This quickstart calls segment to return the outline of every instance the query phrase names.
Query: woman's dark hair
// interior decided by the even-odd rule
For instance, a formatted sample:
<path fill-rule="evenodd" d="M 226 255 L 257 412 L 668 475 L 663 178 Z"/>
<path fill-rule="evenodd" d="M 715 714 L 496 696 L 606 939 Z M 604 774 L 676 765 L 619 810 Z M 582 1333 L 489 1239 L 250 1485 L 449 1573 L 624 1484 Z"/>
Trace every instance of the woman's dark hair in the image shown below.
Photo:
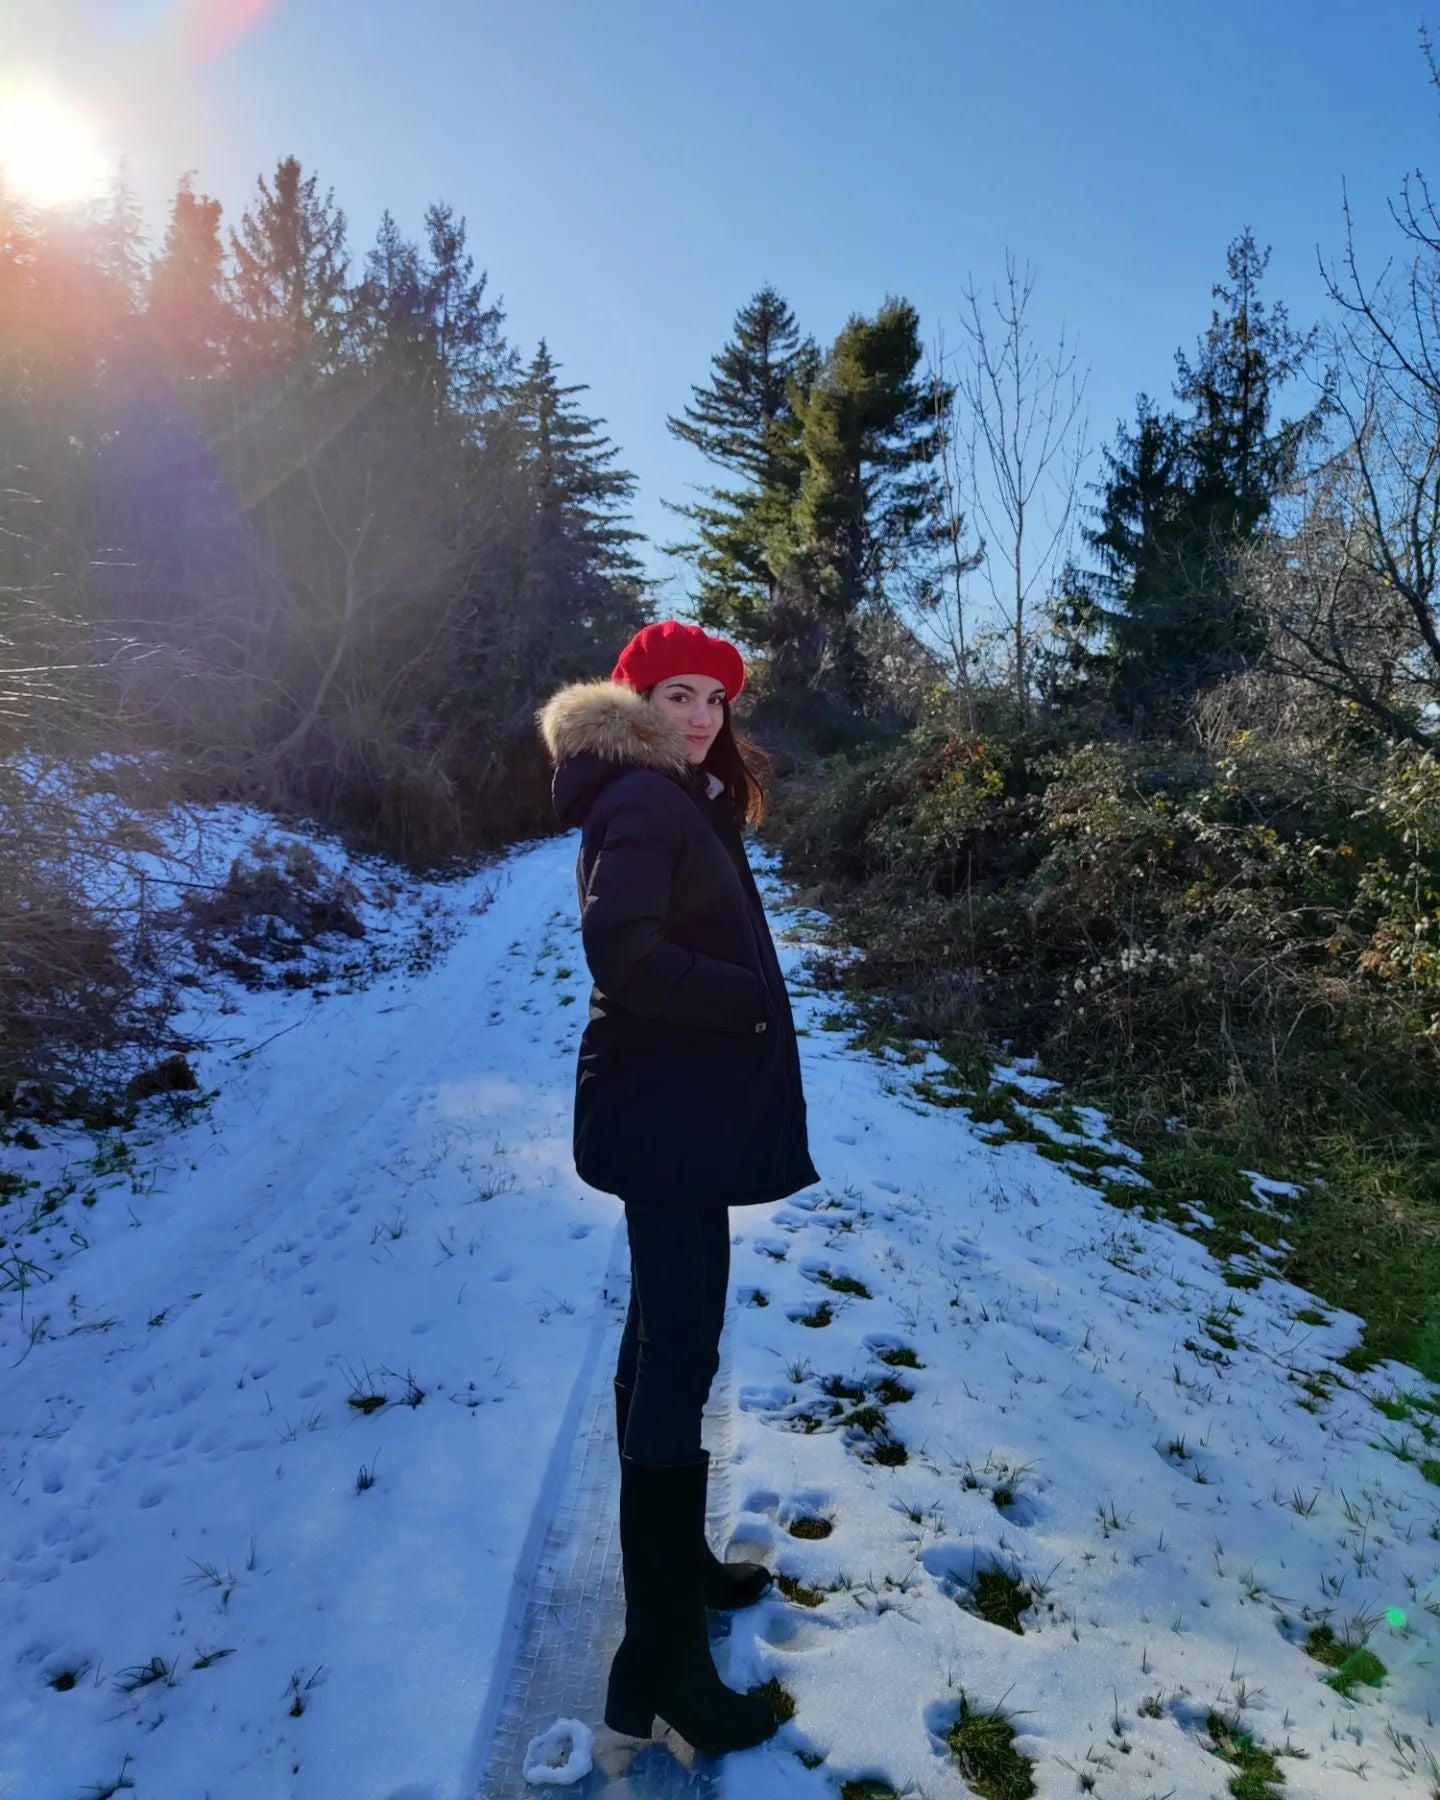
<path fill-rule="evenodd" d="M 745 823 L 759 823 L 765 816 L 766 795 L 761 776 L 769 774 L 770 760 L 766 753 L 734 728 L 728 696 L 724 703 L 724 720 L 700 767 L 714 773 L 723 784 L 740 820 Z M 657 684 L 641 690 L 642 697 L 648 700 Z"/>

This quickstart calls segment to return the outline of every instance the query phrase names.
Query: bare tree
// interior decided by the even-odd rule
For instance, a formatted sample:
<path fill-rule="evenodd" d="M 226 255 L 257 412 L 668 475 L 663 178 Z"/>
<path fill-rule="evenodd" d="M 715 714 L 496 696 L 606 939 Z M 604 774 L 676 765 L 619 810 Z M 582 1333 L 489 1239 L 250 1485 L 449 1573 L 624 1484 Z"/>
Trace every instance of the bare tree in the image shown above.
<path fill-rule="evenodd" d="M 1340 404 L 1352 432 L 1350 441 L 1306 479 L 1299 519 L 1287 529 L 1269 529 L 1247 552 L 1241 577 L 1246 594 L 1268 623 L 1270 669 L 1361 710 L 1391 738 L 1429 749 L 1440 744 L 1440 645 L 1435 634 L 1437 553 L 1440 549 L 1440 414 L 1422 431 L 1415 417 L 1383 403 L 1372 387 L 1365 416 L 1356 419 Z"/>
<path fill-rule="evenodd" d="M 1047 596 L 1067 550 L 1088 428 L 1082 405 L 1089 371 L 1078 372 L 1076 355 L 1063 327 L 1054 352 L 1045 355 L 1036 345 L 1026 317 L 1035 277 L 1007 251 L 1004 286 L 993 289 L 986 304 L 972 283 L 966 290 L 962 324 L 969 342 L 968 359 L 957 375 L 954 433 L 966 447 L 969 495 L 987 547 L 983 567 L 990 596 L 1006 624 L 1014 689 L 1021 717 L 1029 716 L 1029 648 L 1035 636 L 1038 597 Z"/>
<path fill-rule="evenodd" d="M 984 544 L 969 544 L 969 523 L 963 502 L 966 480 L 959 437 L 953 426 L 956 399 L 944 372 L 948 359 L 943 329 L 937 329 L 929 358 L 929 386 L 935 401 L 935 428 L 939 448 L 931 471 L 930 512 L 935 563 L 922 569 L 912 588 L 912 608 L 916 638 L 931 650 L 938 651 L 961 699 L 968 728 L 974 732 L 977 721 L 974 670 L 977 652 L 971 641 L 969 610 L 969 580 L 984 561 Z"/>

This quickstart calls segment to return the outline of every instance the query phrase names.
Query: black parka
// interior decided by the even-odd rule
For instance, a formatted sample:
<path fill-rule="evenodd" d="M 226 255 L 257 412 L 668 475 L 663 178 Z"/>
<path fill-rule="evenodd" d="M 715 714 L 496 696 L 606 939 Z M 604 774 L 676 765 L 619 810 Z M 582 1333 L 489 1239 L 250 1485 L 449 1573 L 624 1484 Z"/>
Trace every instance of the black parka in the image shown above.
<path fill-rule="evenodd" d="M 810 1160 L 799 1056 L 788 996 L 733 804 L 689 759 L 683 731 L 626 685 L 597 681 L 570 684 L 539 711 L 540 730 L 555 765 L 552 800 L 561 823 L 581 829 L 577 882 L 583 947 L 594 983 L 578 1056 L 574 1122 L 575 1169 L 587 1184 L 630 1201 L 680 1206 L 759 1203 L 786 1197 L 821 1179 Z"/>

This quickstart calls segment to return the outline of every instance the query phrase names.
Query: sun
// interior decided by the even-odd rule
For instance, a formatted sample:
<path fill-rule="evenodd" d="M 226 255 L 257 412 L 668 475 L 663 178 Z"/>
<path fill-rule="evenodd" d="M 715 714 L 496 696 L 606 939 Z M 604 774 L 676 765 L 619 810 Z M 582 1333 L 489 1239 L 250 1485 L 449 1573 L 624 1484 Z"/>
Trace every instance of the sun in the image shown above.
<path fill-rule="evenodd" d="M 92 127 L 83 114 L 37 83 L 7 84 L 0 90 L 0 183 L 21 198 L 41 208 L 61 206 L 90 197 L 104 186 L 108 170 L 106 158 Z"/>

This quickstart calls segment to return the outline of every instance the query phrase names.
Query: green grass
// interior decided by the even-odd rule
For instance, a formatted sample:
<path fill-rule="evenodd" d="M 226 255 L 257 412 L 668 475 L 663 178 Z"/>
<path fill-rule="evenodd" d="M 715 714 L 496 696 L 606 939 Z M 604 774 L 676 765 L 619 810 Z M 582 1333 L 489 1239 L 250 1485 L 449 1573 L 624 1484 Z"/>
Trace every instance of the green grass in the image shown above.
<path fill-rule="evenodd" d="M 910 1401 L 914 1396 L 913 1391 L 891 1377 L 886 1376 L 874 1385 L 873 1392 L 880 1403 L 886 1406 Z"/>
<path fill-rule="evenodd" d="M 765 1700 L 772 1708 L 782 1723 L 787 1722 L 795 1716 L 796 1704 L 793 1697 L 776 1678 L 772 1678 L 764 1683 L 747 1690 L 750 1695 Z"/>
<path fill-rule="evenodd" d="M 816 1271 L 814 1278 L 833 1291 L 867 1299 L 872 1297 L 869 1289 L 856 1278 L 845 1275 L 834 1275 L 827 1271 Z"/>
<path fill-rule="evenodd" d="M 1379 1686 L 1387 1672 L 1383 1663 L 1361 1643 L 1349 1638 L 1338 1638 L 1330 1626 L 1324 1622 L 1312 1628 L 1307 1637 L 1304 1648 L 1311 1657 L 1333 1671 L 1325 1680 L 1338 1692 L 1347 1696 L 1355 1685 Z"/>
<path fill-rule="evenodd" d="M 984 1800 L 1030 1800 L 1036 1791 L 1033 1776 L 1034 1762 L 1014 1749 L 1015 1730 L 1009 1718 L 997 1709 L 975 1709 L 962 1691 L 959 1715 L 945 1739 L 969 1788 Z"/>
<path fill-rule="evenodd" d="M 899 1348 L 881 1350 L 876 1353 L 879 1360 L 891 1366 L 902 1366 L 919 1370 L 925 1366 L 918 1358 L 913 1350 L 906 1345 Z"/>
<path fill-rule="evenodd" d="M 834 1315 L 829 1302 L 825 1300 L 811 1311 L 798 1317 L 798 1322 L 810 1328 L 821 1328 L 829 1325 L 833 1320 Z"/>
<path fill-rule="evenodd" d="M 1004 1569 L 993 1567 L 981 1570 L 975 1582 L 972 1594 L 973 1610 L 977 1616 L 989 1623 L 1023 1636 L 1021 1617 L 1033 1604 L 1033 1596 L 1018 1577 Z"/>
<path fill-rule="evenodd" d="M 809 1608 L 817 1608 L 823 1604 L 827 1595 L 821 1590 L 811 1587 L 793 1576 L 781 1573 L 776 1576 L 776 1586 L 786 1599 L 795 1604 Z"/>
<path fill-rule="evenodd" d="M 1227 1790 L 1237 1800 L 1273 1800 L 1276 1787 L 1283 1785 L 1285 1778 L 1271 1751 L 1257 1743 L 1253 1736 L 1212 1711 L 1207 1717 L 1206 1728 L 1213 1742 L 1213 1753 L 1235 1770 Z"/>
<path fill-rule="evenodd" d="M 857 1407 L 840 1421 L 844 1425 L 853 1425 L 868 1435 L 873 1435 L 883 1430 L 886 1424 L 886 1417 L 882 1408 L 872 1402 Z"/>

